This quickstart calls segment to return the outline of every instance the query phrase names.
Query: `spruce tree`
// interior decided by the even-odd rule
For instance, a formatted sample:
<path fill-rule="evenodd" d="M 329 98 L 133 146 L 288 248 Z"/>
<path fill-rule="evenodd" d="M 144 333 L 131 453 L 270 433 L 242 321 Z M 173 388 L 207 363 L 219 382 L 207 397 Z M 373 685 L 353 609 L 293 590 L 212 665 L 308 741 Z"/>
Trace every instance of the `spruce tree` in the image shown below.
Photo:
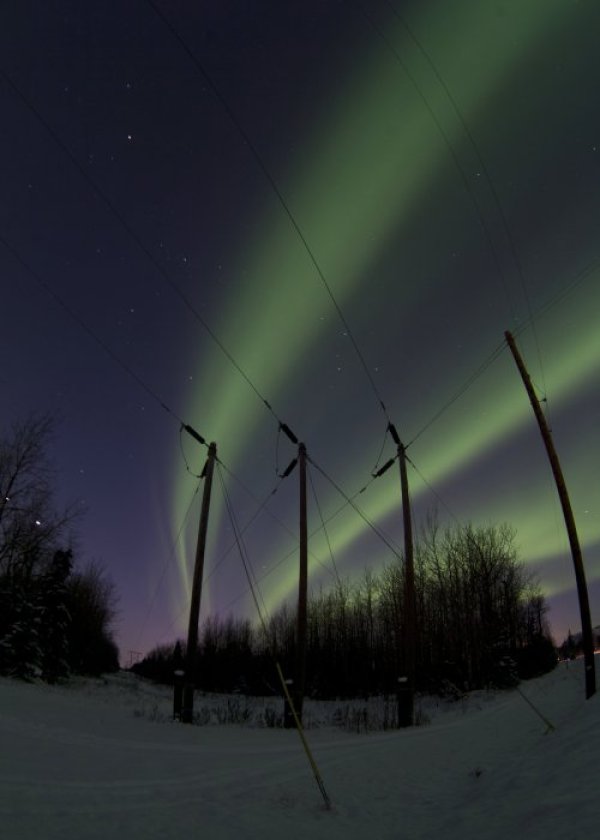
<path fill-rule="evenodd" d="M 40 608 L 34 591 L 28 587 L 21 586 L 15 593 L 12 623 L 0 643 L 0 656 L 3 666 L 3 670 L 6 674 L 24 679 L 31 679 L 40 675 L 41 669 L 40 624 Z"/>
<path fill-rule="evenodd" d="M 68 658 L 68 633 L 70 622 L 70 616 L 66 602 L 66 582 L 72 570 L 72 551 L 57 550 L 54 555 L 47 571 L 42 578 L 40 590 L 41 650 L 41 662 L 42 678 L 51 684 L 69 674 Z"/>

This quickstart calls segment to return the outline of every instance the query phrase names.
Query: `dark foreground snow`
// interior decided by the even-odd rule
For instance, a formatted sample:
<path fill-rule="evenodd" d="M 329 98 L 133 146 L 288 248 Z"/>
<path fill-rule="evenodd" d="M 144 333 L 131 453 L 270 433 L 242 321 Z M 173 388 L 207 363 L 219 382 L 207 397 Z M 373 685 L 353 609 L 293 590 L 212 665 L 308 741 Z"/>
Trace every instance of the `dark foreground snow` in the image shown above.
<path fill-rule="evenodd" d="M 600 815 L 597 790 L 600 743 L 598 697 L 583 699 L 583 661 L 562 664 L 550 675 L 522 685 L 522 689 L 557 728 L 545 735 L 545 726 L 517 692 L 475 695 L 469 702 L 442 706 L 429 725 L 407 731 L 356 735 L 326 727 L 307 732 L 334 808 L 326 811 L 295 732 L 235 726 L 187 726 L 167 721 L 170 698 L 128 674 L 56 688 L 0 679 L 0 836 L 8 840 L 114 838 L 268 838 L 422 839 L 523 838 L 530 840 L 585 840 L 599 835 Z"/>

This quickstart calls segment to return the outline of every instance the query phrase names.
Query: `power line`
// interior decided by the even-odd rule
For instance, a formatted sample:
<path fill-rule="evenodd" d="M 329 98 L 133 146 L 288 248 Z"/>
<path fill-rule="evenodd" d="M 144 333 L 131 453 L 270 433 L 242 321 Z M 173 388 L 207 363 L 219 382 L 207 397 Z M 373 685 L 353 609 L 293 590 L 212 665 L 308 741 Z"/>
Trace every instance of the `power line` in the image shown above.
<path fill-rule="evenodd" d="M 165 562 L 151 598 L 136 641 L 136 647 L 140 647 L 140 642 L 164 579 L 166 572 L 172 561 L 178 544 L 197 495 L 201 482 L 199 482 L 195 489 L 169 553 Z"/>
<path fill-rule="evenodd" d="M 459 398 L 465 394 L 490 366 L 502 353 L 505 349 L 506 345 L 503 340 L 488 357 L 469 377 L 454 394 L 433 416 L 417 433 L 410 441 L 406 448 L 410 446 L 444 414 Z"/>
<path fill-rule="evenodd" d="M 417 433 L 411 440 L 407 447 L 411 445 L 453 405 L 483 374 L 506 349 L 506 344 L 503 340 L 492 352 L 488 357 L 459 388 L 455 393 L 433 416 Z M 574 289 L 600 269 L 600 258 L 595 258 L 576 274 L 574 278 L 536 310 L 535 315 L 538 318 L 567 297 Z M 518 336 L 531 327 L 533 322 L 533 318 L 529 318 L 514 330 L 514 335 Z"/>
<path fill-rule="evenodd" d="M 281 478 L 277 485 L 261 503 L 251 518 L 240 528 L 236 521 L 235 529 L 232 522 L 232 528 L 234 531 L 234 541 L 223 553 L 204 579 L 202 583 L 206 584 L 221 566 L 232 550 L 237 546 L 239 547 L 239 540 L 242 536 L 265 508 L 268 501 L 277 491 L 282 480 Z M 179 621 L 187 609 L 186 605 L 171 622 L 164 633 L 158 638 L 163 639 Z M 247 490 L 245 486 L 218 457 L 217 459 L 217 465 L 219 469 L 219 473 L 224 470 Z M 249 590 L 246 590 L 223 609 L 225 611 Z M 281 562 L 296 551 L 294 548 Z M 262 578 L 255 579 L 257 584 Z M 248 489 L 248 493 L 255 499 L 253 495 Z M 223 485 L 223 479 L 221 475 L 221 481 Z"/>
<path fill-rule="evenodd" d="M 221 459 L 217 459 L 223 468 L 245 491 L 259 506 L 255 513 L 242 529 L 243 534 L 260 514 L 264 509 L 274 522 L 275 522 L 293 538 L 297 540 L 297 534 L 279 517 L 274 514 L 267 506 L 270 499 L 278 490 L 283 480 L 291 474 L 291 470 L 286 470 L 284 474 L 279 475 L 279 480 L 275 487 L 265 499 L 259 503 L 257 498 L 242 480 L 226 466 Z M 331 575 L 331 572 L 319 558 L 319 557 L 309 550 L 310 557 L 318 563 Z M 310 534 L 311 538 L 321 529 L 317 529 Z M 294 548 L 286 557 L 290 556 L 296 549 Z M 233 547 L 233 545 L 227 549 L 227 554 Z M 365 487 L 359 492 L 362 492 L 367 488 Z"/>
<path fill-rule="evenodd" d="M 237 524 L 220 468 L 218 465 L 218 471 L 221 479 L 224 497 L 232 525 L 237 539 L 240 556 L 252 595 L 263 630 L 265 643 L 268 643 L 268 630 L 258 601 L 257 592 L 263 602 L 264 612 L 267 613 L 266 608 L 250 563 L 241 535 L 237 531 Z M 291 710 L 297 730 L 317 783 L 323 797 L 327 809 L 331 809 L 331 803 L 325 788 L 321 775 L 305 737 L 300 719 L 295 709 L 279 663 L 275 662 L 276 668 L 286 700 Z"/>
<path fill-rule="evenodd" d="M 456 522 L 460 525 L 459 519 L 435 489 L 427 480 L 411 459 L 406 454 L 406 459 L 410 464 L 422 481 L 438 501 Z"/>
<path fill-rule="evenodd" d="M 323 476 L 345 500 L 346 505 L 350 505 L 359 516 L 378 537 L 390 550 L 396 557 L 401 557 L 401 550 L 393 545 L 389 538 L 374 524 L 354 502 L 352 498 L 347 495 L 342 489 L 310 456 L 308 460 Z"/>
<path fill-rule="evenodd" d="M 418 94 L 435 125 L 447 148 L 458 172 L 464 187 L 471 200 L 494 261 L 508 303 L 512 318 L 514 321 L 515 315 L 507 284 L 496 247 L 484 214 L 481 208 L 456 152 L 448 136 L 424 92 L 393 44 L 382 29 L 377 24 L 361 2 L 358 6 L 373 28 L 386 45 Z M 481 168 L 485 170 L 482 163 Z"/>
<path fill-rule="evenodd" d="M 190 467 L 183 447 L 182 434 L 184 430 L 184 425 L 182 424 L 179 431 L 179 440 L 180 452 L 183 460 L 185 464 L 186 470 L 191 476 L 197 479 L 203 478 L 200 474 L 194 473 Z"/>
<path fill-rule="evenodd" d="M 390 426 L 389 422 L 385 430 L 380 450 L 379 451 L 377 459 L 374 466 L 372 470 L 372 474 L 376 472 L 379 466 L 385 447 L 389 433 Z"/>
<path fill-rule="evenodd" d="M 274 518 L 289 532 L 291 532 L 284 523 L 276 518 L 266 507 L 267 503 L 278 490 L 283 478 L 281 478 L 276 485 L 259 505 L 255 512 L 239 531 L 239 535 L 243 535 L 265 509 Z M 225 549 L 221 556 L 212 567 L 204 580 L 204 584 L 208 582 L 229 555 L 237 543 L 237 539 Z M 247 489 L 232 471 L 227 468 L 219 458 L 217 458 L 217 463 L 220 469 L 224 469 L 226 472 L 246 489 Z M 254 495 L 247 491 L 251 495 L 254 500 L 257 499 Z"/>
<path fill-rule="evenodd" d="M 180 443 L 182 429 L 187 430 L 197 441 L 206 445 L 202 437 L 159 397 L 156 393 L 128 364 L 124 362 L 100 336 L 89 326 L 67 302 L 47 281 L 24 260 L 16 249 L 0 234 L 0 241 L 13 257 L 22 267 L 59 305 L 79 327 L 91 337 L 111 359 L 135 381 L 162 409 L 179 422 L 180 426 Z M 138 646 L 161 585 L 190 512 L 198 487 L 196 487 L 172 548 L 167 560 L 164 565 L 139 633 L 136 648 Z M 183 456 L 189 473 L 190 471 L 185 456 Z"/>
<path fill-rule="evenodd" d="M 367 490 L 368 487 L 376 480 L 372 477 L 364 486 L 351 497 L 346 497 L 347 500 L 328 517 L 324 520 L 322 525 L 313 530 L 309 535 L 309 539 L 311 539 L 322 530 L 323 526 L 328 524 L 332 521 L 353 503 L 354 499 Z M 287 560 L 297 552 L 296 546 L 281 558 L 263 574 L 257 578 L 258 582 L 261 582 L 269 576 Z M 247 594 L 247 589 L 239 594 L 226 605 L 225 611 Z M 328 573 L 332 577 L 334 577 L 333 573 L 322 563 L 318 561 Z M 314 557 L 311 552 L 311 557 Z"/>
<path fill-rule="evenodd" d="M 388 6 L 399 21 L 413 42 L 425 58 L 443 90 L 469 141 L 477 159 L 496 205 L 509 246 L 514 264 L 522 287 L 535 341 L 540 369 L 545 391 L 545 381 L 543 365 L 539 343 L 531 303 L 523 269 L 507 218 L 495 186 L 482 155 L 465 118 L 443 77 L 428 52 L 390 0 L 386 0 Z M 415 85 L 420 96 L 426 101 L 419 88 Z M 432 114 L 431 107 L 427 104 L 428 109 Z M 413 83 L 411 76 L 407 74 Z"/>
<path fill-rule="evenodd" d="M 240 537 L 245 533 L 262 512 L 266 510 L 270 517 L 292 536 L 296 536 L 294 532 L 278 517 L 269 510 L 267 506 L 270 499 L 278 490 L 282 482 L 286 476 L 280 476 L 276 485 L 260 503 L 257 498 L 247 486 L 221 459 L 217 458 L 218 467 L 224 471 L 244 489 L 247 494 L 258 503 L 257 509 L 248 521 L 241 528 L 237 525 L 237 533 Z M 233 543 L 225 550 L 204 579 L 204 584 L 209 581 L 221 566 L 238 542 L 236 537 Z M 255 579 L 257 585 L 267 577 L 297 551 L 297 546 L 287 553 L 264 574 Z M 321 519 L 321 526 L 312 531 L 309 536 L 312 538 L 347 507 L 351 500 L 342 505 L 326 520 Z M 163 639 L 177 623 L 188 608 L 184 607 L 169 625 L 166 631 L 158 638 Z M 335 574 L 312 552 L 308 553 L 331 577 L 339 576 L 335 568 Z M 232 600 L 224 609 L 226 611 L 250 590 L 246 589 Z M 364 492 L 372 482 L 372 478 L 363 488 L 356 493 L 355 497 Z"/>
<path fill-rule="evenodd" d="M 170 20 L 153 0 L 146 0 L 147 4 L 151 7 L 190 59 L 219 102 L 241 137 L 268 183 L 291 224 L 334 306 L 360 361 L 376 399 L 389 423 L 388 412 L 358 344 L 315 254 L 282 192 L 253 141 L 235 112 L 207 70 Z"/>
<path fill-rule="evenodd" d="M 173 291 L 201 325 L 233 366 L 279 423 L 282 422 L 268 401 L 193 305 L 189 299 L 154 256 L 108 196 L 89 174 L 51 126 L 44 118 L 33 104 L 13 81 L 4 71 L 0 70 L 0 75 L 12 90 L 38 121 L 71 162 L 109 210 L 118 220 L 125 230 L 155 267 L 163 280 Z"/>
<path fill-rule="evenodd" d="M 234 534 L 236 542 L 244 570 L 263 630 L 265 635 L 265 640 L 267 637 L 267 629 L 263 614 L 267 614 L 266 604 L 262 595 L 243 540 L 242 532 L 239 528 L 233 509 L 232 503 L 224 481 L 221 467 L 217 463 L 217 470 L 221 483 L 222 490 L 226 508 Z M 262 611 L 258 599 L 259 595 L 263 605 Z"/>
<path fill-rule="evenodd" d="M 595 258 L 583 268 L 562 288 L 559 290 L 537 309 L 535 314 L 538 319 L 550 309 L 570 295 L 574 289 L 600 269 L 600 258 Z M 518 336 L 531 326 L 531 319 L 528 319 L 513 330 L 513 335 Z"/>
<path fill-rule="evenodd" d="M 54 288 L 35 270 L 23 258 L 15 248 L 0 233 L 0 241 L 22 267 L 60 306 L 102 349 L 119 367 L 123 370 L 164 410 L 175 419 L 185 428 L 189 428 L 174 410 L 169 407 L 161 397 L 125 362 L 111 348 L 78 314 Z"/>
<path fill-rule="evenodd" d="M 219 467 L 229 474 L 258 504 L 257 509 L 248 521 L 238 531 L 239 535 L 243 535 L 264 510 L 289 533 L 294 534 L 284 522 L 274 515 L 266 506 L 271 497 L 278 491 L 279 487 L 283 480 L 280 476 L 278 483 L 260 503 L 257 498 L 233 471 L 225 465 L 221 459 L 217 457 L 217 463 Z M 208 582 L 222 565 L 237 544 L 237 538 L 222 554 L 203 580 L 204 585 Z M 175 618 L 169 625 L 166 630 L 159 638 L 164 638 L 175 625 L 176 625 L 187 610 L 187 605 L 179 612 Z M 224 609 L 229 609 L 229 605 Z"/>
<path fill-rule="evenodd" d="M 315 486 L 310 468 L 309 468 L 308 473 L 312 491 L 321 524 L 322 529 L 324 533 L 330 556 L 332 565 L 338 585 L 341 587 L 341 582 L 329 536 L 317 495 Z"/>

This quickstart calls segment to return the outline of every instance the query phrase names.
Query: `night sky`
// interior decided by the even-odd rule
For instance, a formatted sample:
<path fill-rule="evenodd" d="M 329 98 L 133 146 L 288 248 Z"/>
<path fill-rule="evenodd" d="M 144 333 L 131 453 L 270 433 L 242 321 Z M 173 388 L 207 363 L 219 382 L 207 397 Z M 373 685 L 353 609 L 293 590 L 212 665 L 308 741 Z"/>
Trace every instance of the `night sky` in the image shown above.
<path fill-rule="evenodd" d="M 481 0 L 214 2 L 21 0 L 0 9 L 1 168 L 0 423 L 3 429 L 35 409 L 59 417 L 51 455 L 56 466 L 59 504 L 77 500 L 86 512 L 77 530 L 80 562 L 101 561 L 121 596 L 115 634 L 123 660 L 185 633 L 199 508 L 198 479 L 207 451 L 179 428 L 181 419 L 216 444 L 223 466 L 215 476 L 201 613 L 257 617 L 224 503 L 221 474 L 241 528 L 278 487 L 243 535 L 268 610 L 296 594 L 298 499 L 297 471 L 281 482 L 277 477 L 295 455 L 295 446 L 277 430 L 281 419 L 303 440 L 314 463 L 309 472 L 310 585 L 316 589 L 336 582 L 329 544 L 340 576 L 349 579 L 393 561 L 403 539 L 397 464 L 354 500 L 381 534 L 375 534 L 326 477 L 351 497 L 367 484 L 375 466 L 396 455 L 380 399 L 408 448 L 410 483 L 417 531 L 432 510 L 444 524 L 509 522 L 516 528 L 519 556 L 537 575 L 548 600 L 555 641 L 580 626 L 566 531 L 541 438 L 513 359 L 503 343 L 504 329 L 513 330 L 544 405 L 569 487 L 586 566 L 594 625 L 600 622 L 600 330 L 600 56 L 600 5 L 594 0 Z"/>

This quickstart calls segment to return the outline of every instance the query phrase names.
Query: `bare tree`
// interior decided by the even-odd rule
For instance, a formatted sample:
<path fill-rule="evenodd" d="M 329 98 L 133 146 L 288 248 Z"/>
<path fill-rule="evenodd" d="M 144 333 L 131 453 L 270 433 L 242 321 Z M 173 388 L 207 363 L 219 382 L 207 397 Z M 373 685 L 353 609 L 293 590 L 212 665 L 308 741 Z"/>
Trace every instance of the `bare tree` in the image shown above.
<path fill-rule="evenodd" d="M 0 575 L 10 584 L 29 579 L 48 563 L 57 549 L 68 540 L 68 530 L 78 516 L 74 506 L 58 512 L 54 504 L 54 471 L 47 455 L 53 431 L 54 422 L 49 415 L 32 415 L 25 420 L 15 423 L 6 435 L 0 438 Z"/>
<path fill-rule="evenodd" d="M 79 514 L 75 505 L 60 512 L 54 502 L 55 474 L 48 455 L 53 435 L 53 419 L 48 415 L 32 415 L 23 421 L 15 423 L 0 439 L 0 672 L 23 677 L 39 676 L 52 682 L 66 676 L 69 670 L 105 670 L 118 665 L 118 655 L 110 633 L 116 602 L 114 587 L 97 564 L 92 564 L 83 572 L 73 572 L 73 525 Z"/>
<path fill-rule="evenodd" d="M 71 668 L 78 673 L 97 674 L 118 669 L 118 651 L 112 637 L 112 626 L 117 615 L 118 597 L 113 583 L 98 561 L 92 561 L 82 572 L 73 572 L 66 584 L 66 604 L 71 619 L 68 633 L 69 645 L 69 657 Z"/>

